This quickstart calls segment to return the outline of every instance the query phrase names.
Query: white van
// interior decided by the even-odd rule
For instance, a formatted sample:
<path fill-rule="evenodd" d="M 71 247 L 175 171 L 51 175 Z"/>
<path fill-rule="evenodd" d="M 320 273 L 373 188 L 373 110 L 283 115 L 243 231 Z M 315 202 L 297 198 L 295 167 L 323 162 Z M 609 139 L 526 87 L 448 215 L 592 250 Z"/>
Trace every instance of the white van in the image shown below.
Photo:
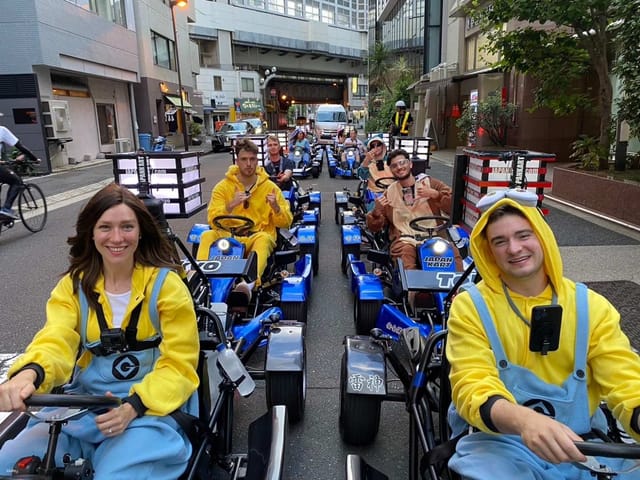
<path fill-rule="evenodd" d="M 317 109 L 315 115 L 315 131 L 317 142 L 325 144 L 333 144 L 335 140 L 338 130 L 346 127 L 348 122 L 346 109 L 340 104 L 322 104 Z"/>

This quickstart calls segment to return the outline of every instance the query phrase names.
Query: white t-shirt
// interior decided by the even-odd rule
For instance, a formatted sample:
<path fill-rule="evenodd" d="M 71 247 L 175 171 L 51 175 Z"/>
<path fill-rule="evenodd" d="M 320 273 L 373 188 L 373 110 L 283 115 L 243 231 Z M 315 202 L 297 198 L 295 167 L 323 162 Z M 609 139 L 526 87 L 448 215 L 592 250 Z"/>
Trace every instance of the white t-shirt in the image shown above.
<path fill-rule="evenodd" d="M 111 308 L 113 316 L 112 319 L 113 327 L 117 328 L 121 327 L 124 317 L 131 295 L 131 291 L 120 294 L 114 294 L 106 292 Z"/>
<path fill-rule="evenodd" d="M 10 130 L 3 126 L 0 126 L 0 143 L 3 143 L 11 147 L 15 146 L 19 140 Z"/>

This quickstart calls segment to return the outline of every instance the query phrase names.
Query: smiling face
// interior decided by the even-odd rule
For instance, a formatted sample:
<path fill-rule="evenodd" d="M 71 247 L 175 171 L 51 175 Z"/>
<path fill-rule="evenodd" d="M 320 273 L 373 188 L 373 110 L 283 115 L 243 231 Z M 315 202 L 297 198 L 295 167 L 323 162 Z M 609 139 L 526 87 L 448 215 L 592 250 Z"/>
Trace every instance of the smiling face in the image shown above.
<path fill-rule="evenodd" d="M 274 159 L 279 160 L 280 152 L 280 145 L 278 141 L 274 139 L 268 139 L 267 144 L 267 148 L 269 153 Z"/>
<path fill-rule="evenodd" d="M 530 223 L 526 218 L 515 214 L 505 214 L 486 226 L 485 234 L 489 244 L 491 252 L 506 284 L 514 291 L 525 291 L 530 289 L 522 289 L 521 286 L 538 285 L 546 285 L 546 275 L 544 269 L 544 255 L 541 244 Z"/>
<path fill-rule="evenodd" d="M 134 255 L 138 246 L 140 234 L 140 227 L 135 212 L 125 204 L 119 204 L 106 210 L 97 221 L 93 229 L 93 239 L 96 249 L 102 257 L 104 269 L 108 270 L 112 269 L 133 268 L 134 262 Z"/>

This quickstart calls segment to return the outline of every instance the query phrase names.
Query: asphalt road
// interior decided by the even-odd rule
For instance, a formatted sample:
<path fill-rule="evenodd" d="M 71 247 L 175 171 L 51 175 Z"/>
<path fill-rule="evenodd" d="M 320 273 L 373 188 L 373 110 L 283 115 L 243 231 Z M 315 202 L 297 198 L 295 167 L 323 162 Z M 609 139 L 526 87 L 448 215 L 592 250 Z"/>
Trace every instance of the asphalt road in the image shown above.
<path fill-rule="evenodd" d="M 370 447 L 355 448 L 342 444 L 338 431 L 339 391 L 339 370 L 343 336 L 354 333 L 352 318 L 352 301 L 347 282 L 339 267 L 339 230 L 333 219 L 333 192 L 345 187 L 356 188 L 357 181 L 329 178 L 325 165 L 320 178 L 301 181 L 304 188 L 311 186 L 322 192 L 322 220 L 320 230 L 320 271 L 314 282 L 308 318 L 307 338 L 308 384 L 305 419 L 300 423 L 290 427 L 287 471 L 289 479 L 326 480 L 344 478 L 344 462 L 347 453 L 360 453 L 394 479 L 407 478 L 407 444 L 408 420 L 402 404 L 383 404 L 380 432 L 375 443 Z M 20 225 L 0 235 L 0 262 L 2 274 L 0 281 L 0 352 L 21 352 L 44 321 L 44 308 L 50 291 L 66 268 L 68 248 L 66 238 L 73 233 L 74 221 L 83 202 L 69 199 L 69 191 L 113 178 L 112 167 L 107 163 L 98 166 L 35 179 L 43 188 L 47 196 L 59 202 L 50 213 L 47 226 L 39 234 L 31 234 Z M 561 210 L 551 208 L 550 220 L 561 245 L 638 245 L 637 240 L 599 226 Z M 266 410 L 262 382 L 257 382 L 258 388 L 250 398 L 237 400 L 235 450 L 244 451 L 246 424 Z M 231 160 L 228 152 L 204 156 L 201 160 L 201 175 L 207 178 L 203 188 L 203 202 L 208 202 L 211 189 L 222 176 Z M 191 224 L 207 222 L 204 209 L 188 219 L 170 220 L 171 227 L 181 239 L 185 239 Z M 429 174 L 451 183 L 452 168 L 433 161 Z"/>

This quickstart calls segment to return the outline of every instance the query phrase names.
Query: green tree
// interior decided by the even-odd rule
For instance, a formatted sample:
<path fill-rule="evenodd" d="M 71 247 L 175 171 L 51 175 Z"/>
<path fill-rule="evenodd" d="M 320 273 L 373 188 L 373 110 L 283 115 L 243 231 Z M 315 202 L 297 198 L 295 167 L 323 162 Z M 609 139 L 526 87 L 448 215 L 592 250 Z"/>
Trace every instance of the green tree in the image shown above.
<path fill-rule="evenodd" d="M 465 102 L 461 116 L 456 122 L 459 132 L 459 138 L 463 141 L 467 141 L 469 133 L 475 133 L 478 127 L 482 128 L 486 131 L 489 138 L 494 145 L 506 146 L 506 135 L 508 128 L 513 127 L 513 122 L 514 116 L 517 110 L 517 106 L 511 103 L 503 104 L 501 96 L 499 92 L 491 92 L 484 101 L 479 102 L 476 110 L 472 109 L 467 101 Z"/>
<path fill-rule="evenodd" d="M 618 114 L 627 121 L 634 136 L 640 137 L 640 56 L 638 50 L 640 43 L 640 16 L 638 12 L 640 8 L 640 0 L 614 0 L 614 4 L 617 18 L 625 20 L 611 24 L 610 31 L 616 36 L 617 55 L 613 71 L 619 76 L 622 86 L 621 95 L 618 100 Z"/>
<path fill-rule="evenodd" d="M 532 76 L 538 81 L 539 85 L 536 91 L 534 108 L 545 106 L 550 108 L 557 114 L 566 114 L 589 105 L 589 97 L 582 93 L 580 80 L 591 68 L 598 78 L 597 104 L 600 121 L 598 142 L 605 152 L 609 150 L 612 113 L 613 89 L 610 77 L 612 53 L 612 33 L 608 27 L 616 19 L 612 0 L 493 0 L 490 8 L 484 8 L 478 0 L 474 0 L 471 14 L 480 20 L 482 30 L 489 38 L 489 50 L 500 55 L 499 66 L 513 69 Z M 600 169 L 607 169 L 606 155 L 600 162 Z M 511 21 L 508 29 L 503 28 L 504 24 Z"/>
<path fill-rule="evenodd" d="M 366 128 L 367 132 L 386 131 L 389 129 L 389 125 L 392 114 L 395 110 L 395 104 L 397 100 L 402 100 L 408 103 L 410 97 L 408 88 L 415 80 L 415 75 L 404 57 L 401 57 L 392 64 L 386 64 L 386 68 L 379 72 L 380 77 L 378 81 L 386 86 L 370 95 L 369 110 L 369 118 Z"/>
<path fill-rule="evenodd" d="M 390 91 L 391 89 L 387 79 L 387 75 L 389 67 L 389 51 L 382 42 L 376 42 L 368 58 L 367 59 L 369 71 L 369 86 L 374 90 L 383 90 Z"/>

